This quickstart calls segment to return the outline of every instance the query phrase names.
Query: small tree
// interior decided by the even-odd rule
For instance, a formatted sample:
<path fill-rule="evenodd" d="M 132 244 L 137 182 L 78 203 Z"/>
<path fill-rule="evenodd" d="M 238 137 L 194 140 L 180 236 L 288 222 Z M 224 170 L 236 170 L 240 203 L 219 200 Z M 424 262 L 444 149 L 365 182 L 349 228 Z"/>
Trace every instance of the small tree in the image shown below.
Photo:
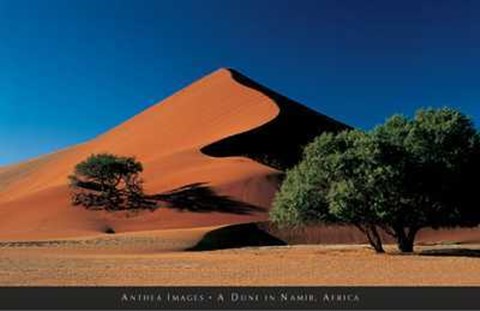
<path fill-rule="evenodd" d="M 89 209 L 104 209 L 109 211 L 134 209 L 147 207 L 151 208 L 155 205 L 146 199 L 143 193 L 142 180 L 139 175 L 143 170 L 142 164 L 131 157 L 123 157 L 105 153 L 101 154 L 93 154 L 84 161 L 76 165 L 74 170 L 74 174 L 69 176 L 72 192 L 71 200 L 73 205 L 81 205 Z"/>
<path fill-rule="evenodd" d="M 411 252 L 416 234 L 423 227 L 471 226 L 480 223 L 480 210 L 474 198 L 478 185 L 473 178 L 479 175 L 480 141 L 471 121 L 459 112 L 449 109 L 431 110 L 420 110 L 413 121 L 400 116 L 391 117 L 386 123 L 367 133 L 356 131 L 343 132 L 337 135 L 323 134 L 312 142 L 305 150 L 303 160 L 294 168 L 288 172 L 280 191 L 276 196 L 271 214 L 273 221 L 282 224 L 302 224 L 310 222 L 330 222 L 352 224 L 365 233 L 370 243 L 377 252 L 383 252 L 382 242 L 378 231 L 379 227 L 395 238 L 401 252 Z"/>

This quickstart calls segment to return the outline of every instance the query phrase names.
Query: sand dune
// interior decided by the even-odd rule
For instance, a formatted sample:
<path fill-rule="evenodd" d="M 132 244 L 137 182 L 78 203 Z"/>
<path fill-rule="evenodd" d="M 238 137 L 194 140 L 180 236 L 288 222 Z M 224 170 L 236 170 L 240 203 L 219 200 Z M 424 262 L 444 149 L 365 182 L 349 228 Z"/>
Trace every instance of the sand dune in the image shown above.
<path fill-rule="evenodd" d="M 91 141 L 22 163 L 0 168 L 0 240 L 35 240 L 94 236 L 112 230 L 117 233 L 153 230 L 199 228 L 267 220 L 267 213 L 281 177 L 280 170 L 298 161 L 302 147 L 322 131 L 338 131 L 349 127 L 297 103 L 263 86 L 231 69 L 220 69 L 189 86 Z M 91 154 L 105 152 L 137 157 L 144 165 L 145 191 L 150 194 L 163 193 L 189 185 L 201 185 L 217 196 L 202 197 L 202 191 L 194 192 L 192 202 L 202 202 L 200 211 L 197 206 L 175 206 L 171 208 L 161 208 L 153 212 L 145 211 L 134 214 L 95 212 L 70 205 L 67 179 L 76 164 Z M 297 243 L 365 243 L 365 237 L 354 228 L 333 226 L 320 227 L 289 231 L 274 230 L 269 232 L 288 242 Z M 477 228 L 456 230 L 423 230 L 418 238 L 421 243 L 444 241 L 471 243 L 480 243 L 480 232 Z"/>
<path fill-rule="evenodd" d="M 279 171 L 273 167 L 261 163 L 265 156 L 279 158 L 279 162 L 290 162 L 298 155 L 302 145 L 322 130 L 339 130 L 346 126 L 298 104 L 255 83 L 237 72 L 226 69 L 220 69 L 91 141 L 45 156 L 12 166 L 1 168 L 0 173 L 0 239 L 34 239 L 81 236 L 104 232 L 108 228 L 113 228 L 116 232 L 209 226 L 265 220 L 273 195 L 277 188 Z M 219 194 L 261 208 L 244 214 L 228 211 L 219 211 L 204 213 L 162 208 L 154 212 L 143 212 L 130 217 L 121 213 L 110 214 L 88 211 L 70 205 L 67 178 L 76 164 L 91 154 L 105 152 L 137 157 L 144 165 L 144 176 L 146 192 L 151 194 L 160 193 L 194 183 L 203 183 Z"/>

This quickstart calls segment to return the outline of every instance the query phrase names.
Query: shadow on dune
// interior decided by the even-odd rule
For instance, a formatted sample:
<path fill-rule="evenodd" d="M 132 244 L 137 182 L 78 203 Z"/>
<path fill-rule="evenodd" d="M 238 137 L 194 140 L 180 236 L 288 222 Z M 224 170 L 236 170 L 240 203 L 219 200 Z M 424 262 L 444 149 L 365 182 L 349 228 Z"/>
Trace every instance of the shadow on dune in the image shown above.
<path fill-rule="evenodd" d="M 267 233 L 259 228 L 256 223 L 248 223 L 244 224 L 240 224 L 223 227 L 207 233 L 203 237 L 196 245 L 185 250 L 189 251 L 203 251 L 223 249 L 247 247 L 270 246 L 286 245 L 285 242 Z"/>
<path fill-rule="evenodd" d="M 246 215 L 256 212 L 265 212 L 265 210 L 257 206 L 233 199 L 233 198 L 216 194 L 214 190 L 205 183 L 192 183 L 170 191 L 165 193 L 147 196 L 148 200 L 167 202 L 169 208 L 185 211 L 201 213 L 216 212 Z"/>
<path fill-rule="evenodd" d="M 201 151 L 207 155 L 216 157 L 243 156 L 247 157 L 266 165 L 280 170 L 284 170 L 296 164 L 300 159 L 303 147 L 315 137 L 324 132 L 338 132 L 351 127 L 317 112 L 263 86 L 234 70 L 230 69 L 233 79 L 243 85 L 259 92 L 270 98 L 279 108 L 280 112 L 273 120 L 259 127 L 224 139 L 204 147 Z"/>
<path fill-rule="evenodd" d="M 480 249 L 455 248 L 450 248 L 448 249 L 442 249 L 426 250 L 419 253 L 419 255 L 424 256 L 429 256 L 450 257 L 480 257 Z"/>

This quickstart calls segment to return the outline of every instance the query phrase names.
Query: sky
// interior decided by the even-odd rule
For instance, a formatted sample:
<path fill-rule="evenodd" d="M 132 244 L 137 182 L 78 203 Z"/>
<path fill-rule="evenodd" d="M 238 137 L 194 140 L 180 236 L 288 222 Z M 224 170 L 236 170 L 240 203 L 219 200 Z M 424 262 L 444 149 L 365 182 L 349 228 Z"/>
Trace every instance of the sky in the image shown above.
<path fill-rule="evenodd" d="M 229 0 L 173 0 L 42 0 L 0 0 L 0 165 L 15 163 L 91 139 L 218 68 L 229 67 L 236 69 L 257 81 L 320 112 L 358 128 L 369 129 L 396 112 L 411 116 L 420 107 L 455 107 L 472 117 L 478 129 L 480 121 L 480 1 L 454 0 L 401 0 L 396 1 L 372 0 Z"/>

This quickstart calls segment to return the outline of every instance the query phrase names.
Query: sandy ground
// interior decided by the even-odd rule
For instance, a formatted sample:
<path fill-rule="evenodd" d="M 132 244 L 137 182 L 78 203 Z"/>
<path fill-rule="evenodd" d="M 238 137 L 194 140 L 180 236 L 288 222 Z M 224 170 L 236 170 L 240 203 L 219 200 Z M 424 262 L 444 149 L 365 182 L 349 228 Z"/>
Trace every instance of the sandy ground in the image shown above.
<path fill-rule="evenodd" d="M 415 255 L 397 255 L 392 245 L 387 247 L 389 254 L 383 255 L 374 254 L 366 245 L 308 245 L 247 248 L 201 252 L 178 251 L 197 241 L 198 235 L 193 232 L 190 240 L 184 239 L 181 245 L 166 236 L 134 234 L 122 236 L 35 242 L 0 242 L 0 285 L 53 285 L 62 286 L 85 285 L 241 285 L 446 285 L 480 285 L 480 244 L 419 246 Z M 439 252 L 434 256 L 419 255 L 423 252 Z"/>

